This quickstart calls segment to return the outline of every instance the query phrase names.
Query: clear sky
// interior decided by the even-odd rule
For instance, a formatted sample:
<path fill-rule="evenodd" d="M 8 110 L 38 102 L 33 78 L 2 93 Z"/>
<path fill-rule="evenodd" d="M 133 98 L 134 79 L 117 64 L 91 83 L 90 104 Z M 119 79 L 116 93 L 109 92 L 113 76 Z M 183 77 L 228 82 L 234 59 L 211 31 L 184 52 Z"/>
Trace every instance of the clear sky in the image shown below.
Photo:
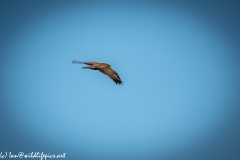
<path fill-rule="evenodd" d="M 230 42 L 221 32 L 219 28 L 201 17 L 174 6 L 143 3 L 90 3 L 81 5 L 64 5 L 40 14 L 34 19 L 16 32 L 9 43 L 2 67 L 2 72 L 5 76 L 2 87 L 4 91 L 4 102 L 8 102 L 8 109 L 4 109 L 5 113 L 12 116 L 11 122 L 18 132 L 36 143 L 45 146 L 46 152 L 66 152 L 69 157 L 113 158 L 165 156 L 189 150 L 214 137 L 231 119 L 234 109 L 238 87 L 238 74 L 237 65 Z M 103 62 L 111 64 L 124 82 L 123 86 L 119 86 L 106 76 L 97 71 L 80 69 L 85 65 L 73 65 L 71 60 Z M 25 148 L 26 151 L 31 152 L 31 148 Z"/>

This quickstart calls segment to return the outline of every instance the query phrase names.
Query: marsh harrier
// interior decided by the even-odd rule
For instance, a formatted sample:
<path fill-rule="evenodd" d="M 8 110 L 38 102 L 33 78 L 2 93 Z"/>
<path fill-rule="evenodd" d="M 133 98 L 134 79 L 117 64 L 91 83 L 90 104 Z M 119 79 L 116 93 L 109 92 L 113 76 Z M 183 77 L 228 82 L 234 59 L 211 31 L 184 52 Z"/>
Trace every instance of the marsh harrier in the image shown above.
<path fill-rule="evenodd" d="M 119 76 L 117 72 L 112 69 L 110 64 L 106 63 L 90 62 L 80 62 L 76 60 L 73 60 L 72 63 L 75 64 L 84 64 L 89 65 L 81 68 L 83 69 L 87 69 L 98 70 L 104 74 L 110 77 L 116 84 L 120 85 L 124 84 L 123 83 Z"/>

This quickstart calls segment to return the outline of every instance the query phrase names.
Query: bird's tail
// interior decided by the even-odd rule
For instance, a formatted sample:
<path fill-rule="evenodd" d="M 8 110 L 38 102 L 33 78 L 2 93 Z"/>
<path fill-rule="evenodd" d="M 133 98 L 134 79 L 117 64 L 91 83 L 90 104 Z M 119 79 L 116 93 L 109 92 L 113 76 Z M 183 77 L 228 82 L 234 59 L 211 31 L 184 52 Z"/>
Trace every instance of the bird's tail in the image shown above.
<path fill-rule="evenodd" d="M 75 64 L 81 64 L 83 62 L 76 61 L 78 60 L 73 60 L 72 63 Z"/>
<path fill-rule="evenodd" d="M 82 69 L 91 69 L 91 67 L 85 66 L 87 67 L 82 67 Z"/>

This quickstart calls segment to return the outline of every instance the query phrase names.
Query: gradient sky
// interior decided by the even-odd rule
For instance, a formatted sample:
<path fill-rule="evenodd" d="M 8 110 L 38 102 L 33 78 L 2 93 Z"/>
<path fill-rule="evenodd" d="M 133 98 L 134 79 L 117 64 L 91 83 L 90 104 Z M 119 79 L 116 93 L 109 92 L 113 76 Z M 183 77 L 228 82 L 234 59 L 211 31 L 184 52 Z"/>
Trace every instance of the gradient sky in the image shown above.
<path fill-rule="evenodd" d="M 201 4 L 141 2 L 93 2 L 41 1 L 31 2 L 27 1 L 17 2 L 13 4 L 1 2 L 3 7 L 1 14 L 2 25 L 1 68 L 1 141 L 0 152 L 11 151 L 17 153 L 21 151 L 27 153 L 36 151 L 55 154 L 66 153 L 68 159 L 197 159 L 217 159 L 226 158 L 234 160 L 239 158 L 239 108 L 239 55 L 238 36 L 237 23 L 233 27 L 234 21 L 236 8 L 233 1 L 230 6 L 220 3 L 212 12 L 213 6 L 211 2 L 207 5 Z M 117 71 L 124 82 L 124 86 L 117 86 L 106 76 L 97 71 L 80 69 L 83 65 L 73 65 L 71 60 L 105 62 L 111 64 L 113 69 Z M 223 14 L 224 7 L 229 11 L 227 15 Z M 222 13 L 220 18 L 216 13 Z"/>

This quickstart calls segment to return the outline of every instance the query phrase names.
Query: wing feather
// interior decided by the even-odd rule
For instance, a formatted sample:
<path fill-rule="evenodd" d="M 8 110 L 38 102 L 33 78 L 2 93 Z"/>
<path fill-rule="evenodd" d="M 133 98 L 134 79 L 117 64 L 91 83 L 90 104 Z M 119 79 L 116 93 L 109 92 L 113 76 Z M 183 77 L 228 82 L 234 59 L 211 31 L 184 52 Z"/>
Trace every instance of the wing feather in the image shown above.
<path fill-rule="evenodd" d="M 122 81 L 117 72 L 113 70 L 110 68 L 102 68 L 98 70 L 103 73 L 104 74 L 105 74 L 111 78 L 116 84 L 122 85 L 123 82 Z"/>

